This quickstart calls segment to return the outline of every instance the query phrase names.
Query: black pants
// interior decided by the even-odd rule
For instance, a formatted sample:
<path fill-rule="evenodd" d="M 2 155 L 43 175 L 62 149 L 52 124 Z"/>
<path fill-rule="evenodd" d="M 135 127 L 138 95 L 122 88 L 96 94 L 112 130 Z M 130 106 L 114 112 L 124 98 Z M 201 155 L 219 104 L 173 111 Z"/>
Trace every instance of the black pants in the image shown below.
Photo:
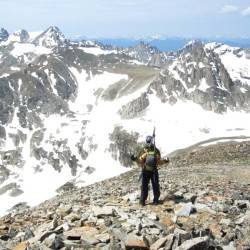
<path fill-rule="evenodd" d="M 140 202 L 144 204 L 147 199 L 148 195 L 148 187 L 150 179 L 152 184 L 154 197 L 153 202 L 157 202 L 159 201 L 160 193 L 159 180 L 158 171 L 157 169 L 153 171 L 147 171 L 143 170 L 142 175 L 142 180 L 141 193 L 141 197 Z"/>

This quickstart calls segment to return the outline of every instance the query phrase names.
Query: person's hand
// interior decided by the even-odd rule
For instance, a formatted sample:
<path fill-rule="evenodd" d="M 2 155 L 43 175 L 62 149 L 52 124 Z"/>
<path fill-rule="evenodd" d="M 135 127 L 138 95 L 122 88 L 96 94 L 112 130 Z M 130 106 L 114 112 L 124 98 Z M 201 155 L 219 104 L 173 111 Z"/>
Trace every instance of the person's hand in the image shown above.
<path fill-rule="evenodd" d="M 132 161 L 137 161 L 137 157 L 135 155 L 131 155 L 130 158 Z"/>
<path fill-rule="evenodd" d="M 163 164 L 166 164 L 170 162 L 169 158 L 167 157 L 162 160 Z"/>

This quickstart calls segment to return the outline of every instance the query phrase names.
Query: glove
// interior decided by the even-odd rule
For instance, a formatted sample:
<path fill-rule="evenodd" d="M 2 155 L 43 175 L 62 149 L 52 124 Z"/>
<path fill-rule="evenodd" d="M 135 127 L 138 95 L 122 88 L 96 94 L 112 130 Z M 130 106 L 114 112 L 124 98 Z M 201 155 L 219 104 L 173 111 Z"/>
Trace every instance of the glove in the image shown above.
<path fill-rule="evenodd" d="M 130 158 L 132 161 L 137 161 L 137 157 L 135 155 L 131 155 Z"/>
<path fill-rule="evenodd" d="M 171 162 L 170 161 L 168 157 L 162 160 L 164 164 Z"/>

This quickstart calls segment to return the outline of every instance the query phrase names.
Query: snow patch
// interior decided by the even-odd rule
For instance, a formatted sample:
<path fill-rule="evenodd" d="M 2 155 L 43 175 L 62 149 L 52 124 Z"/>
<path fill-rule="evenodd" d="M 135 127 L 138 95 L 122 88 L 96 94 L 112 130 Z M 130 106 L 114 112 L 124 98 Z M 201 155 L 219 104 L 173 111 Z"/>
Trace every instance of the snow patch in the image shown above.
<path fill-rule="evenodd" d="M 244 93 L 248 92 L 248 90 L 242 87 L 240 89 L 242 93 Z"/>
<path fill-rule="evenodd" d="M 30 36 L 29 40 L 32 41 L 33 40 L 40 35 L 43 31 L 36 31 L 32 32 L 28 32 L 29 34 L 29 38 Z"/>
<path fill-rule="evenodd" d="M 15 57 L 23 56 L 24 54 L 29 53 L 33 53 L 37 55 L 49 54 L 53 52 L 49 49 L 41 46 L 35 46 L 34 44 L 24 43 L 14 43 L 14 48 L 11 52 L 11 54 Z"/>
<path fill-rule="evenodd" d="M 203 62 L 199 62 L 198 66 L 199 66 L 200 69 L 205 68 L 205 64 Z"/>
<path fill-rule="evenodd" d="M 213 44 L 207 44 L 206 47 L 214 50 L 219 56 L 223 64 L 227 70 L 232 80 L 235 81 L 239 80 L 244 84 L 246 84 L 250 86 L 250 60 L 247 56 L 245 51 L 241 51 L 241 49 L 237 47 L 231 47 L 227 45 L 220 44 L 216 44 L 212 43 Z"/>
<path fill-rule="evenodd" d="M 7 77 L 11 74 L 5 73 L 1 75 L 0 78 L 2 78 Z"/>
<path fill-rule="evenodd" d="M 207 78 L 203 78 L 200 80 L 200 84 L 198 88 L 198 89 L 204 92 L 206 92 L 207 89 L 211 87 L 207 84 L 206 79 Z"/>
<path fill-rule="evenodd" d="M 117 51 L 115 50 L 104 50 L 98 47 L 88 47 L 84 48 L 86 47 L 82 48 L 84 47 L 80 47 L 78 48 L 82 50 L 86 53 L 92 54 L 97 56 L 100 55 L 115 54 L 117 54 Z"/>

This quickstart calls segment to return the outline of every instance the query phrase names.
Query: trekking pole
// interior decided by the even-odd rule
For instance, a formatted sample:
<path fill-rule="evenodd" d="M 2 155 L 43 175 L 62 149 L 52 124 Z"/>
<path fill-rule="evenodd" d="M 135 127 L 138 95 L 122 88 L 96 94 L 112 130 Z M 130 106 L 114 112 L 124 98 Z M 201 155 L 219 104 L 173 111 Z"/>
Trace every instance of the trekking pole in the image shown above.
<path fill-rule="evenodd" d="M 150 184 L 149 182 L 148 193 L 149 201 L 149 203 L 151 199 L 150 198 Z"/>
<path fill-rule="evenodd" d="M 154 153 L 156 151 L 155 140 L 155 126 L 153 131 L 153 135 L 154 149 Z"/>

